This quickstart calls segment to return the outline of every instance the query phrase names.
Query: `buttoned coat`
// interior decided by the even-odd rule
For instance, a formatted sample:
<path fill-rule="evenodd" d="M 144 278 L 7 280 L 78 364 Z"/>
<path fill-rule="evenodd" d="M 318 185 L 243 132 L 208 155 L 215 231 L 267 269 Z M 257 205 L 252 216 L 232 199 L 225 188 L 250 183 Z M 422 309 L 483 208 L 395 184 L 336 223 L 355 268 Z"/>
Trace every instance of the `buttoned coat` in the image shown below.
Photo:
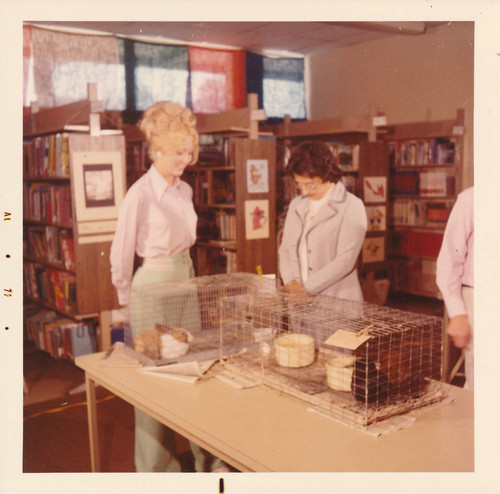
<path fill-rule="evenodd" d="M 356 264 L 365 237 L 367 226 L 367 219 L 365 207 L 361 199 L 348 192 L 340 180 L 329 193 L 329 200 L 321 208 L 313 219 L 306 235 L 309 270 L 308 279 L 302 284 L 299 250 L 299 246 L 305 225 L 310 199 L 305 196 L 298 196 L 291 201 L 287 214 L 284 227 L 282 241 L 279 248 L 279 259 L 280 275 L 284 284 L 294 281 L 301 283 L 307 292 L 313 295 L 323 294 L 351 300 L 363 300 Z"/>

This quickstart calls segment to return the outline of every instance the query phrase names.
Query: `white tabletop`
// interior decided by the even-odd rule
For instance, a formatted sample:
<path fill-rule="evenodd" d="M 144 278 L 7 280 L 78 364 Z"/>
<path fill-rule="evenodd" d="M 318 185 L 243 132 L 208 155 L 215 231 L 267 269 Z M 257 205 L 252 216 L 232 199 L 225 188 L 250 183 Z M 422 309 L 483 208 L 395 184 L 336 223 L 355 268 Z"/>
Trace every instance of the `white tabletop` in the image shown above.
<path fill-rule="evenodd" d="M 138 372 L 136 368 L 99 366 L 103 354 L 92 354 L 76 358 L 76 364 L 85 370 L 88 378 L 100 384 L 131 404 L 140 408 L 186 437 L 195 441 L 241 471 L 310 472 L 352 472 L 399 471 L 428 472 L 474 471 L 474 440 L 473 393 L 456 387 L 450 387 L 450 395 L 455 400 L 449 404 L 432 405 L 419 411 L 414 425 L 379 437 L 372 436 L 310 411 L 310 406 L 305 402 L 263 386 L 239 390 L 214 378 L 194 384 L 183 383 Z"/>

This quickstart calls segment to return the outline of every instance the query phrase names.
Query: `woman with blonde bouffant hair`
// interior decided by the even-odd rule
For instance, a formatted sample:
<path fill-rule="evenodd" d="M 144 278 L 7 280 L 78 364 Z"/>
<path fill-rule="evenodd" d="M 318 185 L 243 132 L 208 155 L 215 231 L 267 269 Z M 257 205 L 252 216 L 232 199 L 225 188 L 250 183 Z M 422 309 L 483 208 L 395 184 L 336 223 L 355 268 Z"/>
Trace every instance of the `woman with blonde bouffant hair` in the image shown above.
<path fill-rule="evenodd" d="M 142 307 L 140 297 L 134 293 L 134 288 L 145 285 L 171 282 L 194 277 L 194 270 L 189 251 L 196 239 L 197 216 L 192 202 L 193 192 L 191 186 L 181 179 L 186 167 L 195 163 L 198 159 L 199 139 L 196 127 L 196 118 L 190 110 L 174 102 L 162 101 L 154 104 L 145 111 L 139 125 L 147 141 L 152 164 L 148 171 L 130 187 L 121 206 L 110 254 L 112 281 L 116 289 L 122 312 L 129 320 L 136 348 L 143 351 L 149 331 L 154 331 L 156 323 L 166 324 L 172 327 L 183 327 L 183 310 L 164 312 L 147 311 Z M 181 467 L 176 450 L 174 432 L 148 415 L 135 408 L 135 462 L 137 471 L 143 472 L 160 471 L 180 472 Z M 226 468 L 222 461 L 191 442 L 196 471 L 222 471 Z M 136 255 L 142 260 L 142 265 L 134 272 L 134 262 Z"/>

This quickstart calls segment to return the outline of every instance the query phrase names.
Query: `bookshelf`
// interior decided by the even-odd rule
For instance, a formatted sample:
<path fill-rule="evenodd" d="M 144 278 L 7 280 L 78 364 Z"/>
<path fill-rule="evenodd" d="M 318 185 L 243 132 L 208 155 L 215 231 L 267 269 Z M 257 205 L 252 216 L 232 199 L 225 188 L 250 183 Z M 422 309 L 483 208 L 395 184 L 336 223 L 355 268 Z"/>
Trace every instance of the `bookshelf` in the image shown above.
<path fill-rule="evenodd" d="M 292 148 L 305 140 L 323 141 L 330 147 L 343 174 L 342 180 L 347 190 L 361 198 L 366 205 L 369 218 L 369 226 L 362 251 L 358 263 L 358 270 L 365 300 L 374 303 L 384 304 L 387 293 L 387 259 L 386 255 L 387 235 L 387 216 L 388 147 L 385 142 L 377 140 L 377 129 L 373 124 L 373 118 L 369 116 L 355 116 L 342 118 L 293 122 L 286 116 L 283 123 L 273 127 L 277 141 L 278 195 L 277 208 L 280 219 L 280 229 L 283 225 L 288 204 L 296 193 L 292 178 L 285 174 L 285 164 Z M 366 184 L 375 186 L 373 190 L 368 189 Z M 370 223 L 370 212 L 373 218 Z"/>
<path fill-rule="evenodd" d="M 247 108 L 211 115 L 197 115 L 197 124 L 200 137 L 200 157 L 197 164 L 186 171 L 185 178 L 193 186 L 195 206 L 199 217 L 197 242 L 193 249 L 193 257 L 198 275 L 237 271 L 255 273 L 258 268 L 265 274 L 275 274 L 277 269 L 276 254 L 276 145 L 272 134 L 258 132 L 258 121 L 265 117 L 257 107 L 256 95 L 250 94 Z"/>
<path fill-rule="evenodd" d="M 390 172 L 389 201 L 389 215 L 391 274 L 392 290 L 435 298 L 442 298 L 435 282 L 436 264 L 447 220 L 455 201 L 456 195 L 461 189 L 464 123 L 464 111 L 459 108 L 455 119 L 430 122 L 408 123 L 387 127 L 383 138 L 389 146 L 389 168 Z"/>
<path fill-rule="evenodd" d="M 101 128 L 102 105 L 95 99 L 96 89 L 92 83 L 89 87 L 89 99 L 60 107 L 43 110 L 35 107 L 25 112 L 23 136 L 23 273 L 25 304 L 25 335 L 54 356 L 68 356 L 72 358 L 87 345 L 88 349 L 106 349 L 110 343 L 109 326 L 111 310 L 118 307 L 115 291 L 111 283 L 109 252 L 118 211 L 125 189 L 124 159 L 125 155 L 124 138 L 121 131 L 114 128 Z"/>

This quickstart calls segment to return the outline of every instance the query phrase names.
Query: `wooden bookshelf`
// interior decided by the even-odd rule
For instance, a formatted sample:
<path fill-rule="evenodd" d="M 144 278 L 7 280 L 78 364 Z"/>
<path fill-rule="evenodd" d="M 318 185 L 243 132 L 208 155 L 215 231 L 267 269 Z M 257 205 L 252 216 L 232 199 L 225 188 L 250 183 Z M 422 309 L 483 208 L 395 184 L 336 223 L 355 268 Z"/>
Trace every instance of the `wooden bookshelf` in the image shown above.
<path fill-rule="evenodd" d="M 117 297 L 111 281 L 109 254 L 117 217 L 113 212 L 119 208 L 125 188 L 125 147 L 122 132 L 116 129 L 102 129 L 100 125 L 102 106 L 91 98 L 95 96 L 95 88 L 89 84 L 89 100 L 51 109 L 25 112 L 23 144 L 23 172 L 24 176 L 23 215 L 24 294 L 31 307 L 36 306 L 43 307 L 63 320 L 81 321 L 94 318 L 100 329 L 97 348 L 104 350 L 109 346 L 109 311 L 118 307 Z M 87 132 L 67 130 L 71 128 L 85 128 Z M 102 189 L 103 181 L 109 187 Z"/>
<path fill-rule="evenodd" d="M 195 206 L 199 217 L 198 241 L 192 250 L 198 275 L 237 271 L 255 273 L 258 268 L 265 274 L 275 274 L 277 266 L 276 241 L 276 183 L 275 179 L 276 159 L 276 147 L 274 138 L 268 133 L 259 133 L 257 125 L 259 116 L 254 95 L 249 95 L 249 108 L 219 114 L 197 116 L 198 128 L 202 143 L 206 135 L 216 135 L 220 146 L 220 159 L 212 157 L 203 164 L 203 145 L 200 149 L 200 163 L 186 171 L 185 178 L 193 186 Z M 252 188 L 249 177 L 249 168 L 254 163 L 262 167 L 262 186 Z"/>
<path fill-rule="evenodd" d="M 462 187 L 462 174 L 464 119 L 464 110 L 458 109 L 456 119 L 428 122 L 408 123 L 386 127 L 383 139 L 389 145 L 389 230 L 390 234 L 389 249 L 389 256 L 391 260 L 391 286 L 393 290 L 435 298 L 442 298 L 435 281 L 437 256 L 439 252 L 446 223 L 458 193 Z"/>

